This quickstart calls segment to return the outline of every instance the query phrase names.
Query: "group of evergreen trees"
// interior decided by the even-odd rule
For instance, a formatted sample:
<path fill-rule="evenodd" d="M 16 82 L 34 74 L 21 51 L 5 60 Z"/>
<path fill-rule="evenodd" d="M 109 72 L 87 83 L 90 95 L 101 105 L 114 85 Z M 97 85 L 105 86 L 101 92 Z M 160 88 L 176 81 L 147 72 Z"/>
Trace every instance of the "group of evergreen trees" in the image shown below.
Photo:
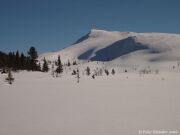
<path fill-rule="evenodd" d="M 2 72 L 7 72 L 10 67 L 13 71 L 22 70 L 27 70 L 36 71 L 40 71 L 41 69 L 40 65 L 37 60 L 38 56 L 38 54 L 35 48 L 36 47 L 31 47 L 27 53 L 27 56 L 22 53 L 20 55 L 19 51 L 14 52 L 10 52 L 7 54 L 3 52 L 0 52 L 0 69 L 2 69 Z"/>
<path fill-rule="evenodd" d="M 34 48 L 36 47 L 32 47 L 28 50 L 27 55 L 24 55 L 24 53 L 21 53 L 20 55 L 19 51 L 14 52 L 10 52 L 7 54 L 3 52 L 0 51 L 0 68 L 2 73 L 8 73 L 9 68 L 10 69 L 14 71 L 20 70 L 37 71 L 48 72 L 49 70 L 48 63 L 44 57 L 42 68 L 40 62 L 38 62 L 38 54 L 36 49 Z M 55 63 L 56 67 L 57 67 L 55 71 L 58 75 L 59 74 L 63 72 L 63 66 L 59 55 L 58 58 L 56 62 Z M 70 65 L 69 63 L 68 65 Z"/>
<path fill-rule="evenodd" d="M 51 71 L 52 76 L 55 77 L 55 73 L 57 78 L 59 75 L 60 74 L 63 72 L 63 65 L 61 61 L 60 57 L 59 55 L 57 61 L 55 61 L 55 65 L 54 67 L 54 64 L 52 64 Z M 46 61 L 44 57 L 44 60 L 43 67 L 49 66 L 46 64 L 48 63 L 44 61 Z M 55 67 L 56 66 L 56 69 Z"/>
<path fill-rule="evenodd" d="M 36 47 L 30 47 L 29 51 L 28 49 L 27 55 L 23 55 L 25 54 L 23 53 L 20 54 L 19 51 L 14 52 L 10 52 L 7 54 L 3 52 L 0 51 L 0 67 L 1 73 L 8 73 L 8 77 L 6 79 L 11 85 L 14 80 L 14 79 L 12 75 L 11 70 L 15 71 L 19 70 L 38 71 L 47 72 L 49 71 L 49 67 L 48 65 L 52 62 L 46 61 L 45 57 L 43 60 L 42 67 L 42 69 L 40 63 L 38 60 L 38 54 L 36 49 L 34 48 Z M 63 65 L 59 55 L 57 59 L 52 65 L 51 72 L 54 78 L 56 74 L 56 77 L 63 72 Z M 96 77 L 94 76 L 101 76 L 103 72 L 103 69 L 97 69 L 93 71 L 95 72 L 91 74 L 91 69 L 88 67 L 85 69 L 87 77 L 91 75 L 93 79 Z M 80 72 L 78 68 L 77 70 L 73 70 L 72 75 L 76 75 L 77 81 L 79 83 L 80 76 Z M 109 75 L 109 71 L 106 69 L 104 69 L 104 73 L 107 75 Z M 68 60 L 67 64 L 64 65 L 65 66 L 71 66 L 71 64 L 69 60 Z M 111 74 L 114 75 L 115 73 L 115 71 L 116 70 L 112 69 Z M 72 65 L 77 65 L 76 61 L 74 61 L 73 60 Z"/>

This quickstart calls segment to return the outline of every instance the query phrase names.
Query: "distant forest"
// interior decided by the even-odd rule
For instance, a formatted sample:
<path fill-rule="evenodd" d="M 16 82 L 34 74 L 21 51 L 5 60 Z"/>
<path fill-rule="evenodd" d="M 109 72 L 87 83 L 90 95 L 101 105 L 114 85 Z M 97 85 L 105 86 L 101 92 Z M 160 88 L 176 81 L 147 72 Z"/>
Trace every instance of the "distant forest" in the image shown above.
<path fill-rule="evenodd" d="M 38 54 L 35 48 L 36 47 L 30 47 L 30 49 L 28 51 L 26 56 L 24 53 L 19 53 L 19 51 L 6 53 L 1 51 L 0 52 L 0 70 L 1 68 L 2 72 L 5 72 L 7 68 L 11 68 L 13 71 L 22 70 L 36 71 L 40 71 L 41 69 L 40 63 L 38 63 L 37 57 L 38 59 Z"/>

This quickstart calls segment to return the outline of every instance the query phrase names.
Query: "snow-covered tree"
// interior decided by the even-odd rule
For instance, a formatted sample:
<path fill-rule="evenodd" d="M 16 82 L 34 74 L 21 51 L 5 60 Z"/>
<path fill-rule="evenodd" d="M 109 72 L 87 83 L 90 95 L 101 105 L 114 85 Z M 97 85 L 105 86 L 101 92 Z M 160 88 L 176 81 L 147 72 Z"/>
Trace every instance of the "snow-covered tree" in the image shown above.
<path fill-rule="evenodd" d="M 98 72 L 98 75 L 101 76 L 102 76 L 103 72 L 102 68 L 100 68 Z"/>
<path fill-rule="evenodd" d="M 9 84 L 13 84 L 12 83 L 14 80 L 10 67 L 8 70 L 8 75 L 6 79 L 6 80 Z"/>

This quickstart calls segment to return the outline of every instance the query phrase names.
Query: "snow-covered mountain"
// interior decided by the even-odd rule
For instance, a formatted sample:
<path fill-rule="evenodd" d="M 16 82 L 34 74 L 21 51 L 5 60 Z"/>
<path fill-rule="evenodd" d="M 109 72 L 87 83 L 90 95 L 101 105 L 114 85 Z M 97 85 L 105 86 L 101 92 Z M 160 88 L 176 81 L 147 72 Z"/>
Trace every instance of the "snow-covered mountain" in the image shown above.
<path fill-rule="evenodd" d="M 55 135 L 59 134 L 66 135 L 129 135 L 148 134 L 179 135 L 180 127 L 180 89 L 180 35 L 173 34 L 153 33 L 114 32 L 92 29 L 89 33 L 78 40 L 72 45 L 55 53 L 46 53 L 41 55 L 40 59 L 56 60 L 59 54 L 62 61 L 66 63 L 69 59 L 71 63 L 75 59 L 80 61 L 75 65 L 67 66 L 63 65 L 63 73 L 59 74 L 55 72 L 56 68 L 49 64 L 50 72 L 20 71 L 11 73 L 14 79 L 13 85 L 6 84 L 8 74 L 0 74 L 0 135 Z M 87 66 L 90 69 L 87 76 Z"/>
<path fill-rule="evenodd" d="M 59 54 L 65 63 L 68 59 L 71 60 L 75 59 L 80 60 L 103 61 L 118 62 L 116 61 L 129 62 L 151 62 L 172 61 L 176 61 L 180 60 L 180 35 L 176 34 L 158 33 L 146 33 L 124 32 L 119 32 L 115 31 L 115 32 L 106 31 L 102 30 L 92 29 L 89 33 L 78 40 L 72 45 L 66 48 L 56 52 L 50 53 L 41 54 L 40 59 L 45 58 L 49 60 L 56 60 Z"/>

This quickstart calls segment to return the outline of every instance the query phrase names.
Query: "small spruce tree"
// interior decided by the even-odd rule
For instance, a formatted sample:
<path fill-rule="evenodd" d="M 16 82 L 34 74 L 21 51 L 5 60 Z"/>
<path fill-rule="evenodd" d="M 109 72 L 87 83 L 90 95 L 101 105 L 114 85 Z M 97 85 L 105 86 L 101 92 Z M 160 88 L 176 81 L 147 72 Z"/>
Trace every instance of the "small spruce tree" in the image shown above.
<path fill-rule="evenodd" d="M 77 71 L 76 73 L 76 70 L 73 70 L 72 75 L 76 75 Z"/>
<path fill-rule="evenodd" d="M 95 75 L 93 73 L 92 78 L 93 79 L 95 79 Z"/>
<path fill-rule="evenodd" d="M 111 74 L 114 75 L 115 74 L 115 70 L 113 68 Z"/>
<path fill-rule="evenodd" d="M 103 75 L 103 71 L 101 67 L 98 72 L 98 75 L 101 76 Z"/>
<path fill-rule="evenodd" d="M 56 73 L 59 74 L 63 72 L 63 66 L 61 62 L 60 56 L 58 56 L 57 65 Z"/>
<path fill-rule="evenodd" d="M 14 66 L 14 70 L 19 70 L 20 68 L 21 62 L 20 64 L 21 61 L 20 60 L 19 51 L 17 51 L 15 57 L 15 65 L 12 66 Z"/>
<path fill-rule="evenodd" d="M 49 70 L 49 68 L 46 60 L 45 57 L 43 61 L 44 63 L 43 62 L 42 72 L 48 72 Z"/>
<path fill-rule="evenodd" d="M 7 80 L 9 84 L 13 84 L 12 83 L 14 80 L 12 73 L 10 68 L 8 68 L 8 77 L 7 75 L 6 82 Z"/>
<path fill-rule="evenodd" d="M 53 62 L 51 69 L 51 74 L 54 78 L 55 76 L 55 72 L 54 68 L 54 64 Z"/>
<path fill-rule="evenodd" d="M 88 66 L 86 69 L 86 73 L 89 77 L 90 73 L 90 68 Z"/>
<path fill-rule="evenodd" d="M 75 62 L 74 60 L 73 65 L 77 65 L 76 60 Z"/>
<path fill-rule="evenodd" d="M 107 76 L 109 75 L 109 72 L 106 68 L 104 71 Z"/>
<path fill-rule="evenodd" d="M 30 68 L 29 66 L 30 70 L 34 71 L 38 71 L 39 69 L 37 68 L 39 68 L 37 64 L 38 53 L 37 52 L 35 48 L 36 47 L 31 47 L 28 52 L 29 57 L 30 61 L 29 65 L 30 63 Z"/>
<path fill-rule="evenodd" d="M 26 61 L 26 59 L 23 53 L 21 53 L 20 60 L 20 69 L 23 70 L 27 67 L 25 67 Z"/>
<path fill-rule="evenodd" d="M 78 84 L 80 80 L 79 69 L 77 69 L 77 82 Z"/>
<path fill-rule="evenodd" d="M 70 66 L 70 61 L 68 60 L 67 66 Z"/>
<path fill-rule="evenodd" d="M 36 71 L 41 71 L 41 65 L 40 61 L 37 65 L 37 67 Z"/>

